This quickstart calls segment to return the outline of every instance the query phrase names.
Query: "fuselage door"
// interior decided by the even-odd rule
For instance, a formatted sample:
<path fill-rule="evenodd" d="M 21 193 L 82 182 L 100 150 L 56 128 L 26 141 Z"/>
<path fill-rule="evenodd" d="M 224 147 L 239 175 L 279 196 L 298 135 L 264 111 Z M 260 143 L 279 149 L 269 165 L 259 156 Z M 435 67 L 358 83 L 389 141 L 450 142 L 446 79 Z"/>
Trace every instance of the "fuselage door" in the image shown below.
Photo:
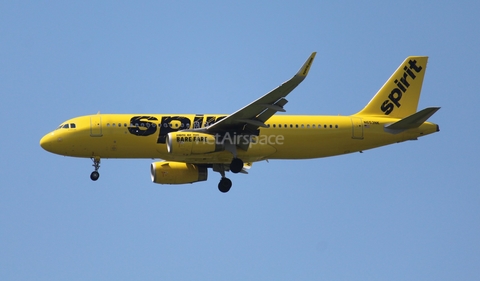
<path fill-rule="evenodd" d="M 352 127 L 352 138 L 355 139 L 363 139 L 363 130 L 362 119 L 357 117 L 351 117 Z"/>
<path fill-rule="evenodd" d="M 91 134 L 90 132 L 91 137 L 100 137 L 104 134 L 102 134 L 101 115 L 99 114 L 95 115 L 92 115 L 91 118 L 90 122 L 91 124 Z"/>

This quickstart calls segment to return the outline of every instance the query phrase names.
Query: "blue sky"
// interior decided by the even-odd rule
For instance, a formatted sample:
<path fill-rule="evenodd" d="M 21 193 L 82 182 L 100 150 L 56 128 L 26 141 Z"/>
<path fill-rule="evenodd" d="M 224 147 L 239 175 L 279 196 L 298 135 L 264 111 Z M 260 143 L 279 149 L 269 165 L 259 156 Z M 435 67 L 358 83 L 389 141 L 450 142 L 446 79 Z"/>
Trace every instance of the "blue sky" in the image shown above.
<path fill-rule="evenodd" d="M 331 1 L 325 4 L 306 1 L 247 1 L 232 3 L 221 1 L 100 1 L 3 1 L 0 5 L 0 85 L 3 131 L 0 149 L 0 280 L 431 280 L 477 280 L 480 275 L 479 132 L 474 118 L 480 103 L 477 87 L 480 70 L 478 3 L 474 1 L 394 2 Z M 176 187 L 151 184 L 149 173 L 150 160 L 103 160 L 98 183 L 88 179 L 92 169 L 90 159 L 68 158 L 48 153 L 39 147 L 39 139 L 69 117 L 98 113 L 232 113 L 290 78 L 313 50 L 319 52 L 307 79 L 288 97 L 287 114 L 351 114 L 359 111 L 408 55 L 430 56 L 419 107 L 442 106 L 430 120 L 439 124 L 442 132 L 412 141 L 345 156 L 302 161 L 275 161 L 255 163 L 249 175 L 230 175 L 234 185 L 228 195 L 217 192 L 218 173 L 209 173 L 209 181 Z"/>

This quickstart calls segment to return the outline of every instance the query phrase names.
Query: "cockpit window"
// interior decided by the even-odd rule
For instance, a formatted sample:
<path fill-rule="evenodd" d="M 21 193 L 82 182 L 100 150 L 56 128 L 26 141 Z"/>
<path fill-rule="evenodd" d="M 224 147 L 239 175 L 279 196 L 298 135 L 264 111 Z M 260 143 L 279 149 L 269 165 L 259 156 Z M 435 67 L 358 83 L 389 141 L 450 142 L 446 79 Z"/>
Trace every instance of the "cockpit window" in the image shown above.
<path fill-rule="evenodd" d="M 70 128 L 76 128 L 76 124 L 74 123 L 70 123 Z"/>
<path fill-rule="evenodd" d="M 69 124 L 65 124 L 62 128 L 69 128 Z"/>

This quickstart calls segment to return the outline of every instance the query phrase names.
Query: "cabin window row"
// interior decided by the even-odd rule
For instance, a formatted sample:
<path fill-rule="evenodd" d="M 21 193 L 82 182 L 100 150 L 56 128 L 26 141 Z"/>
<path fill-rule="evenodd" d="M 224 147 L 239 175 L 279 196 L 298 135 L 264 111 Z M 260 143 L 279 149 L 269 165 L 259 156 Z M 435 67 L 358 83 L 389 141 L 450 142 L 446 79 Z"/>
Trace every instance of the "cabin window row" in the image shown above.
<path fill-rule="evenodd" d="M 338 125 L 317 124 L 267 124 L 268 128 L 320 128 L 339 128 Z M 158 126 L 154 123 L 137 123 L 133 124 L 130 124 L 130 127 L 154 127 Z M 107 127 L 116 127 L 117 125 L 116 123 L 106 123 Z M 185 124 L 181 123 L 179 127 L 184 128 L 184 127 L 189 128 L 191 124 Z M 164 122 L 163 127 L 173 127 L 171 123 L 165 123 Z M 118 127 L 122 127 L 121 123 L 119 123 L 118 122 Z M 123 126 L 127 128 L 127 123 L 124 123 Z M 75 125 L 76 124 L 71 124 L 73 129 Z M 68 127 L 68 124 L 64 125 Z"/>
<path fill-rule="evenodd" d="M 189 123 L 181 123 L 177 125 L 177 124 L 168 123 L 158 124 L 158 125 L 154 123 L 131 123 L 130 122 L 129 127 L 148 127 L 146 128 L 152 127 L 154 128 L 158 126 L 160 127 L 162 126 L 166 128 L 168 127 L 173 128 L 190 128 L 191 124 Z M 117 125 L 116 123 L 107 123 L 106 126 L 108 127 L 113 126 L 111 127 L 116 127 Z M 201 124 L 197 122 L 196 122 L 192 124 L 194 125 L 194 128 L 200 128 Z M 210 125 L 213 123 L 205 123 L 204 125 L 205 127 Z M 119 123 L 118 122 L 118 127 L 122 127 L 121 123 Z M 122 126 L 127 127 L 127 126 L 126 122 Z"/>
<path fill-rule="evenodd" d="M 330 124 L 331 125 L 321 124 L 317 124 L 319 125 L 313 124 L 305 124 L 307 125 L 301 124 L 271 124 L 273 125 L 267 124 L 268 128 L 320 128 L 339 128 L 338 125 L 334 125 Z"/>
<path fill-rule="evenodd" d="M 134 124 L 132 123 L 128 126 L 131 127 L 148 127 L 146 128 L 152 127 L 156 127 L 157 125 L 154 123 L 136 123 Z M 184 128 L 185 127 L 189 128 L 190 126 L 190 124 L 183 124 L 183 123 L 179 125 L 181 126 L 175 126 L 178 127 Z M 113 127 L 117 127 L 117 123 L 107 123 L 106 126 L 108 127 L 112 126 Z M 173 127 L 171 123 L 165 123 L 164 122 L 163 127 Z M 122 127 L 122 123 L 118 123 L 118 127 Z M 127 123 L 125 123 L 124 122 L 123 127 L 127 127 Z M 158 126 L 161 126 L 160 123 Z"/>
<path fill-rule="evenodd" d="M 285 124 L 275 124 L 271 125 L 269 124 L 267 125 L 270 129 L 271 127 L 276 128 L 311 128 L 338 128 L 338 125 L 326 125 L 317 124 L 319 125 L 311 124 L 313 125 L 307 124 L 308 125 L 300 124 L 294 124 L 296 125 L 290 124 L 291 125 Z M 152 123 L 138 123 L 134 124 L 130 124 L 130 127 L 156 127 L 156 124 Z M 72 123 L 68 124 L 64 124 L 60 125 L 57 129 L 61 129 L 76 128 L 76 124 L 75 123 Z M 109 126 L 116 127 L 122 127 L 122 123 L 111 123 L 113 124 L 107 123 L 107 127 L 111 127 Z M 181 124 L 180 126 L 181 128 L 185 127 L 189 128 L 191 124 Z M 172 127 L 172 124 L 163 123 L 163 127 Z M 123 127 L 127 127 L 127 123 L 123 123 Z"/>
<path fill-rule="evenodd" d="M 111 123 L 107 123 L 107 127 L 111 127 L 109 126 L 116 127 L 117 125 L 116 123 L 109 124 Z M 122 125 L 123 124 L 119 123 L 118 122 L 118 127 L 122 127 Z M 125 127 L 127 127 L 127 125 L 125 122 L 123 125 Z M 133 124 L 130 125 L 133 126 Z"/>

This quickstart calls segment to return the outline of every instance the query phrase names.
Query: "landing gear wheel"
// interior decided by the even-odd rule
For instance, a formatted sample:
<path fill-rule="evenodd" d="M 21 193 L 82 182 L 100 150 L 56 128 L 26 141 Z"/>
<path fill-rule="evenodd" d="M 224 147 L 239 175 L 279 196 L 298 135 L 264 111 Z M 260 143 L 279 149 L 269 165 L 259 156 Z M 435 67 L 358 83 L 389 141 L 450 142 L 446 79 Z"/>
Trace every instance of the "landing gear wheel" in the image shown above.
<path fill-rule="evenodd" d="M 94 181 L 98 180 L 99 176 L 98 170 L 100 167 L 100 157 L 92 157 L 93 164 L 94 170 L 91 174 L 90 177 L 91 180 Z"/>
<path fill-rule="evenodd" d="M 233 173 L 238 173 L 243 170 L 244 163 L 241 159 L 237 158 L 233 158 L 233 159 L 230 165 L 230 171 Z"/>
<path fill-rule="evenodd" d="M 97 171 L 93 171 L 90 176 L 91 180 L 94 181 L 98 180 L 99 176 L 100 176 L 98 172 Z"/>
<path fill-rule="evenodd" d="M 221 179 L 218 185 L 218 188 L 220 192 L 225 193 L 229 191 L 232 185 L 232 183 L 230 179 L 224 177 L 224 178 Z"/>

